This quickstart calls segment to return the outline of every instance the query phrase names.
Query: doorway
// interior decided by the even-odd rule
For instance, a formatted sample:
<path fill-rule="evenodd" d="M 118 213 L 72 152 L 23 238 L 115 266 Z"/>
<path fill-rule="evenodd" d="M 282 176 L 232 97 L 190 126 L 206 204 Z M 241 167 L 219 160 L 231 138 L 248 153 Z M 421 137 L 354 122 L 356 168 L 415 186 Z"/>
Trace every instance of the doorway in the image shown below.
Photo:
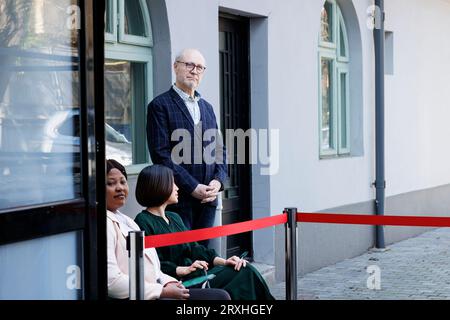
<path fill-rule="evenodd" d="M 220 68 L 220 90 L 221 128 L 225 139 L 227 130 L 242 129 L 245 133 L 250 127 L 250 88 L 249 65 L 249 20 L 241 17 L 226 15 L 219 15 L 219 46 Z M 234 144 L 234 154 L 229 154 L 228 172 L 229 180 L 223 193 L 223 200 L 222 221 L 223 225 L 245 221 L 252 219 L 251 178 L 251 167 L 249 161 L 249 151 L 250 141 L 246 141 L 245 150 L 237 150 L 237 141 L 226 142 Z M 247 232 L 227 237 L 226 251 L 228 257 L 234 255 L 239 255 L 245 251 L 249 251 L 249 256 L 253 257 L 252 246 L 252 232 Z M 238 152 L 245 152 L 245 164 L 238 163 Z M 227 151 L 231 150 L 228 144 Z"/>

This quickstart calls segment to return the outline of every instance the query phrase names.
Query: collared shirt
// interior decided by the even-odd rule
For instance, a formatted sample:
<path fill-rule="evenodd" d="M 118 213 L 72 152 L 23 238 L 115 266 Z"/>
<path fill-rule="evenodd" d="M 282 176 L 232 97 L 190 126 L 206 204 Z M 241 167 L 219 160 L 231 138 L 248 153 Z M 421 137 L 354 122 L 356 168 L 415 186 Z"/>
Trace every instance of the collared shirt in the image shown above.
<path fill-rule="evenodd" d="M 115 216 L 117 220 L 119 223 L 120 229 L 124 232 L 122 233 L 127 234 L 131 231 L 137 231 L 140 229 L 133 228 L 128 222 L 127 216 L 126 216 L 122 213 L 118 211 L 116 211 L 115 214 Z"/>
<path fill-rule="evenodd" d="M 197 125 L 200 121 L 201 116 L 198 102 L 201 98 L 200 94 L 196 91 L 195 92 L 194 97 L 189 96 L 189 95 L 180 89 L 174 84 L 172 87 L 182 99 L 184 102 L 192 118 L 195 125 Z"/>

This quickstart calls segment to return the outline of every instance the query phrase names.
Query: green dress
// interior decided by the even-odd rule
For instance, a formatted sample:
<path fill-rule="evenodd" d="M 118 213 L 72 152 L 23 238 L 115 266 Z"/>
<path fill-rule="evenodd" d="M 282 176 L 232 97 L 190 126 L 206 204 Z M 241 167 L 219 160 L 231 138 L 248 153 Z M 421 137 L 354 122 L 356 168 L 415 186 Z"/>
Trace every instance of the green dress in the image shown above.
<path fill-rule="evenodd" d="M 250 264 L 240 269 L 240 271 L 235 271 L 233 267 L 227 266 L 218 266 L 212 267 L 214 258 L 218 256 L 215 250 L 206 248 L 206 247 L 195 242 L 157 248 L 158 255 L 161 262 L 161 270 L 165 273 L 183 281 L 196 277 L 204 275 L 202 270 L 198 270 L 181 279 L 176 274 L 176 268 L 179 266 L 189 266 L 196 260 L 202 260 L 208 262 L 209 265 L 208 274 L 214 274 L 217 276 L 209 281 L 211 287 L 223 289 L 227 291 L 233 300 L 274 300 L 265 281 L 257 270 Z M 171 233 L 183 231 L 188 231 L 178 214 L 171 212 L 165 212 L 169 222 L 168 224 L 163 218 L 150 213 L 146 209 L 136 216 L 135 221 L 146 235 L 151 235 Z"/>

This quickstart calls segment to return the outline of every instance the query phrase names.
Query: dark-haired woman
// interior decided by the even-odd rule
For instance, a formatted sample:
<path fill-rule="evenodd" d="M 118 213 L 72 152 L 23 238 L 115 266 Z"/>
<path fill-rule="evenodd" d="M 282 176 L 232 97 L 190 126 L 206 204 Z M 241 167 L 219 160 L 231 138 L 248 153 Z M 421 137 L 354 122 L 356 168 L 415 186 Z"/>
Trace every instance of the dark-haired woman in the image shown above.
<path fill-rule="evenodd" d="M 132 219 L 121 213 L 118 209 L 124 205 L 128 196 L 127 174 L 124 167 L 118 162 L 112 159 L 106 161 L 107 167 L 107 182 L 106 191 L 107 215 L 107 255 L 108 297 L 115 299 L 125 299 L 129 297 L 128 252 L 126 248 L 126 238 L 129 231 L 139 231 L 140 229 Z M 144 250 L 144 298 L 147 299 L 199 299 L 203 300 L 210 299 L 230 300 L 229 296 L 225 291 L 209 289 L 208 291 L 196 290 L 188 290 L 176 279 L 162 272 L 160 268 L 160 261 L 154 248 L 150 248 Z"/>
<path fill-rule="evenodd" d="M 225 289 L 230 295 L 233 300 L 274 300 L 264 280 L 257 270 L 243 259 L 233 256 L 227 259 L 220 258 L 215 251 L 195 242 L 157 248 L 163 272 L 183 281 L 203 275 L 205 270 L 209 273 L 217 276 L 209 281 L 211 287 Z M 175 183 L 172 170 L 159 164 L 144 168 L 139 175 L 136 188 L 136 198 L 139 204 L 146 208 L 136 216 L 135 221 L 147 235 L 163 234 L 187 230 L 180 216 L 174 212 L 165 211 L 167 205 L 177 203 L 178 199 L 178 188 Z"/>

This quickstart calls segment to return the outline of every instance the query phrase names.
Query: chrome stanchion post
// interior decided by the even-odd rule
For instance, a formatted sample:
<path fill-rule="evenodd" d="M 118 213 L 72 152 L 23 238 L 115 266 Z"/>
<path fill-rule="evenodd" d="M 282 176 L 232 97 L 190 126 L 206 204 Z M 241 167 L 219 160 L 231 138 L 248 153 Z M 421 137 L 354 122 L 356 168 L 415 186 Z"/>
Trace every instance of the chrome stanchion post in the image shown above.
<path fill-rule="evenodd" d="M 143 258 L 144 242 L 144 231 L 130 231 L 127 240 L 127 247 L 129 259 L 129 272 L 130 294 L 129 293 L 130 300 L 143 300 L 144 296 L 144 262 Z"/>
<path fill-rule="evenodd" d="M 286 300 L 297 300 L 297 236 L 297 222 L 296 220 L 297 208 L 285 208 L 284 213 L 288 214 L 287 215 L 287 222 L 285 226 L 285 245 L 286 267 Z"/>

